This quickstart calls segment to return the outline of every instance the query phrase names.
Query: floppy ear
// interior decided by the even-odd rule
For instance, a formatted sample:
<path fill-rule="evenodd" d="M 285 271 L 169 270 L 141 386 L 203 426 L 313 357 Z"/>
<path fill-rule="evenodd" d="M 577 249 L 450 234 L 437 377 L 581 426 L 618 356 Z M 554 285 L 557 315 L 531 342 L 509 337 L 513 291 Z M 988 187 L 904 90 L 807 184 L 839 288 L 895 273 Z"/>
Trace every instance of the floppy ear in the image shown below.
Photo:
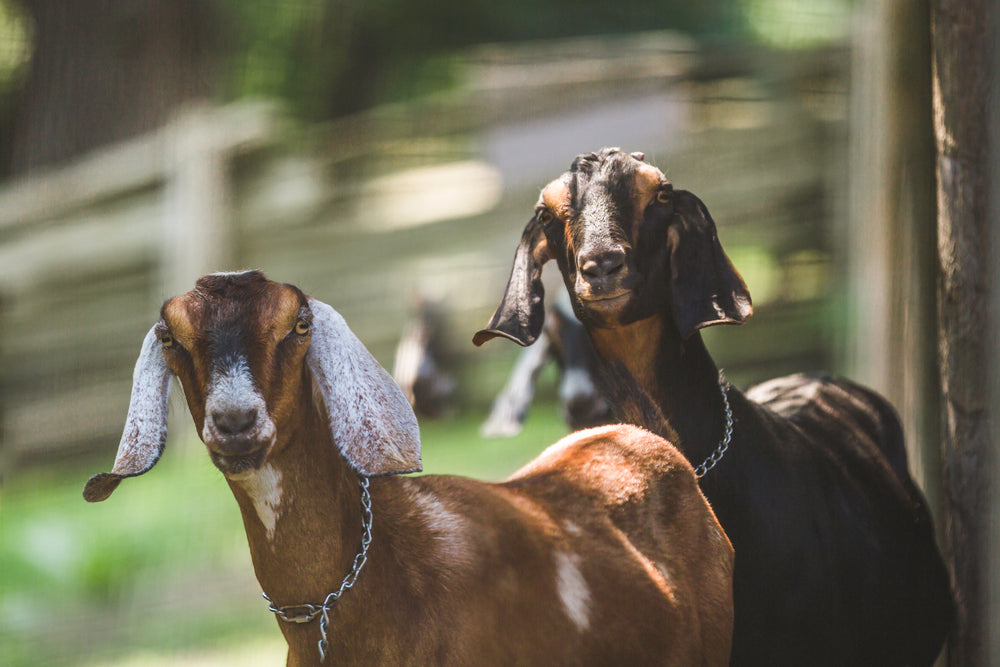
<path fill-rule="evenodd" d="M 125 426 L 113 468 L 111 472 L 97 474 L 90 478 L 84 487 L 83 496 L 89 502 L 103 501 L 115 490 L 122 479 L 140 475 L 150 470 L 160 458 L 166 441 L 168 398 L 171 374 L 166 364 L 154 326 L 146 335 L 134 370 L 131 397 Z"/>
<path fill-rule="evenodd" d="M 523 346 L 531 345 L 539 337 L 544 321 L 544 287 L 541 280 L 542 265 L 550 259 L 542 223 L 533 217 L 526 227 L 516 251 L 513 265 L 504 296 L 486 328 L 476 333 L 472 341 L 477 347 L 497 336 L 505 337 Z"/>
<path fill-rule="evenodd" d="M 342 316 L 326 303 L 310 298 L 309 305 L 313 315 L 311 344 L 307 354 L 307 363 L 313 375 L 316 387 L 325 406 L 333 439 L 349 465 L 362 475 L 370 476 L 416 472 L 422 469 L 419 427 L 413 411 L 400 388 L 348 327 Z"/>
<path fill-rule="evenodd" d="M 671 288 L 675 321 L 682 336 L 686 338 L 700 328 L 718 324 L 742 324 L 752 313 L 751 298 L 744 281 L 732 264 L 719 242 L 715 224 L 705 206 L 698 197 L 688 191 L 676 191 L 675 204 L 675 220 L 668 232 L 671 269 Z"/>

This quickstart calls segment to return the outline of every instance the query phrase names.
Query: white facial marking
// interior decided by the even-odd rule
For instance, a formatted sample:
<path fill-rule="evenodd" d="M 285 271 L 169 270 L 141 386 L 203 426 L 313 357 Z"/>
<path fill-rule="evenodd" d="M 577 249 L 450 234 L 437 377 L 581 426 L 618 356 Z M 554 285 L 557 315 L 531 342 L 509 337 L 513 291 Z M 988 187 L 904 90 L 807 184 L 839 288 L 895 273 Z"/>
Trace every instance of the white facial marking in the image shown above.
<path fill-rule="evenodd" d="M 245 358 L 241 357 L 222 372 L 214 375 L 211 380 L 206 401 L 206 415 L 210 415 L 214 412 L 224 412 L 234 409 L 255 409 L 258 415 L 256 424 L 245 436 L 260 441 L 273 441 L 276 434 L 276 427 L 268 415 L 266 403 L 254 383 L 249 366 Z M 219 436 L 213 419 L 206 418 L 202 431 L 202 437 L 204 441 L 218 440 Z"/>
<path fill-rule="evenodd" d="M 556 564 L 556 584 L 559 597 L 568 616 L 580 632 L 589 629 L 589 617 L 591 594 L 586 582 L 579 568 L 580 556 L 576 554 L 557 552 L 555 556 Z"/>
<path fill-rule="evenodd" d="M 239 483 L 250 497 L 253 503 L 258 516 L 266 532 L 268 540 L 273 539 L 277 522 L 281 514 L 282 488 L 281 484 L 282 478 L 281 472 L 268 464 L 264 464 L 259 470 L 245 475 L 239 479 Z"/>

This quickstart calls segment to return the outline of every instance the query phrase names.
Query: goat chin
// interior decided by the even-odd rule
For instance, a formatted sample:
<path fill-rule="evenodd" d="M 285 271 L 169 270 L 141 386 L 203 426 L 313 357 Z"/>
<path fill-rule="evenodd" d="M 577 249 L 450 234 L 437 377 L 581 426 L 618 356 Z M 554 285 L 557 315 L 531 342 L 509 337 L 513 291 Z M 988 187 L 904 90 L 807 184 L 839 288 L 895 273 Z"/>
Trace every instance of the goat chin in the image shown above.
<path fill-rule="evenodd" d="M 267 452 L 264 448 L 250 454 L 237 456 L 227 456 L 211 452 L 210 457 L 214 465 L 229 479 L 238 480 L 245 479 L 254 474 L 263 465 Z"/>

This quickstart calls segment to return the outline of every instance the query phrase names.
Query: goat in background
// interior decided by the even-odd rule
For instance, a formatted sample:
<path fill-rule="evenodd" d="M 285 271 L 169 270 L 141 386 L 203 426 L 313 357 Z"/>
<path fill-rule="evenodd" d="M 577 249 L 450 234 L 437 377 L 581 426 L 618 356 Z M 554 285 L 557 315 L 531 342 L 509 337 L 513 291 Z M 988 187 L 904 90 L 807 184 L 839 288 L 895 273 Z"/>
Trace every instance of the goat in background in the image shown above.
<path fill-rule="evenodd" d="M 430 418 L 441 417 L 453 411 L 457 384 L 453 373 L 454 359 L 450 352 L 446 334 L 446 319 L 444 309 L 437 303 L 419 292 L 415 292 L 412 297 L 412 315 L 407 321 L 397 344 L 392 373 L 393 380 L 398 384 L 417 415 Z"/>
<path fill-rule="evenodd" d="M 564 296 L 548 308 L 543 330 L 533 345 L 523 350 L 519 356 L 504 387 L 494 400 L 489 416 L 480 429 L 480 434 L 486 437 L 510 437 L 520 433 L 534 395 L 536 379 L 543 368 L 551 359 L 558 367 L 558 396 L 563 419 L 572 431 L 615 422 L 611 408 L 597 386 L 596 379 L 598 360 L 586 332 L 573 313 L 569 299 Z"/>
<path fill-rule="evenodd" d="M 124 432 L 112 472 L 92 476 L 83 493 L 88 501 L 105 500 L 123 480 L 151 470 L 165 444 L 167 395 L 172 376 L 180 380 L 196 429 L 240 506 L 257 579 L 269 597 L 289 648 L 288 665 L 319 665 L 329 653 L 341 664 L 384 665 L 606 665 L 610 664 L 725 665 L 729 658 L 732 624 L 732 548 L 701 493 L 690 465 L 674 447 L 654 434 L 631 426 L 607 426 L 569 435 L 501 484 L 450 476 L 392 477 L 421 469 L 419 432 L 414 415 L 402 392 L 331 307 L 288 285 L 271 282 L 259 272 L 205 275 L 189 293 L 167 300 L 141 348 Z"/>
<path fill-rule="evenodd" d="M 644 161 L 642 154 L 608 149 L 575 158 L 569 171 L 545 186 L 518 246 L 506 292 L 490 323 L 473 338 L 477 346 L 498 335 L 528 346 L 539 336 L 544 320 L 542 265 L 555 258 L 577 315 L 604 364 L 607 389 L 620 416 L 659 432 L 672 434 L 701 477 L 701 485 L 736 549 L 734 665 L 931 665 L 950 628 L 954 611 L 947 571 L 939 554 L 926 501 L 909 475 L 901 425 L 892 407 L 877 394 L 841 378 L 794 376 L 771 381 L 743 393 L 723 381 L 698 331 L 714 324 L 742 324 L 752 311 L 749 292 L 718 241 L 715 225 L 703 203 L 693 193 L 675 189 L 660 170 Z M 649 406 L 638 400 L 624 406 L 615 396 L 635 396 L 632 384 L 648 395 Z"/>

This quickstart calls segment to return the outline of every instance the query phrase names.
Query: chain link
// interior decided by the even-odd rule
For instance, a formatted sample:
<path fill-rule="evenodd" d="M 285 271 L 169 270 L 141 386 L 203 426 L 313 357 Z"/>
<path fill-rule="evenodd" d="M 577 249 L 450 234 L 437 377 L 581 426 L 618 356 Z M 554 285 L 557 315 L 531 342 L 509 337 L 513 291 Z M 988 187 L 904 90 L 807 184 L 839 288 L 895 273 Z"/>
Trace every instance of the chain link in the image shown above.
<path fill-rule="evenodd" d="M 719 373 L 718 382 L 723 401 L 726 424 L 724 434 L 721 440 L 716 448 L 701 464 L 696 467 L 694 471 L 697 478 L 702 478 L 721 461 L 729 447 L 733 431 L 733 416 L 727 393 L 728 383 L 725 378 L 724 371 L 720 369 Z"/>
<path fill-rule="evenodd" d="M 336 601 L 348 590 L 354 586 L 358 576 L 367 561 L 367 555 L 372 539 L 372 528 L 373 518 L 371 497 L 369 491 L 369 477 L 359 476 L 359 485 L 361 490 L 362 530 L 361 550 L 355 556 L 351 570 L 345 577 L 336 591 L 330 593 L 321 604 L 306 603 L 275 607 L 267 593 L 261 593 L 269 603 L 268 610 L 274 613 L 281 621 L 296 623 L 308 623 L 319 617 L 321 638 L 318 643 L 320 661 L 324 663 L 329 646 L 327 638 L 329 623 L 329 614 Z"/>

